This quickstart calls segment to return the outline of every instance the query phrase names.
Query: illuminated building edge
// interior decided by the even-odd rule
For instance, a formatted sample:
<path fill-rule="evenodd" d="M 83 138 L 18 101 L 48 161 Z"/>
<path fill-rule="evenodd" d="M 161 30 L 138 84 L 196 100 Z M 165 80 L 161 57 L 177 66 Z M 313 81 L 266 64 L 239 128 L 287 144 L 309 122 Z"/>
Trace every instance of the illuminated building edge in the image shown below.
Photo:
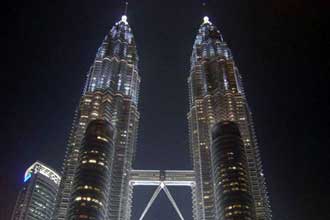
<path fill-rule="evenodd" d="M 47 220 L 51 219 L 54 211 L 55 205 L 55 201 L 57 194 L 61 177 L 58 173 L 46 165 L 38 161 L 29 167 L 26 171 L 24 175 L 23 181 L 23 185 L 17 197 L 16 203 L 12 213 L 11 220 L 23 220 L 27 219 L 40 220 Z"/>

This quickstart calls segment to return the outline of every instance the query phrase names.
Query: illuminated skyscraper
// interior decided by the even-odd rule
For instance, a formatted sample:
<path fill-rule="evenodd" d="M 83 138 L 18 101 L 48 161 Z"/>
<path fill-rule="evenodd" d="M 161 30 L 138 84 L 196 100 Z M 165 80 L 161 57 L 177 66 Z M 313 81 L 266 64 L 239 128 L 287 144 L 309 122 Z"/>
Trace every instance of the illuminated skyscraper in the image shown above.
<path fill-rule="evenodd" d="M 131 218 L 132 193 L 134 185 L 158 185 L 157 189 L 141 216 L 142 220 L 161 189 L 164 189 L 181 219 L 183 219 L 177 205 L 167 189 L 167 185 L 176 186 L 190 186 L 193 194 L 193 220 L 210 220 L 219 219 L 215 196 L 215 185 L 219 183 L 219 178 L 215 178 L 212 165 L 211 132 L 214 125 L 222 121 L 233 121 L 238 125 L 242 140 L 249 182 L 249 190 L 253 204 L 248 206 L 255 207 L 256 220 L 270 220 L 271 216 L 258 148 L 254 131 L 251 113 L 248 107 L 241 81 L 241 78 L 230 50 L 216 27 L 205 17 L 196 37 L 191 58 L 191 71 L 188 79 L 190 98 L 190 110 L 188 114 L 190 141 L 193 163 L 193 171 L 185 171 L 133 170 L 132 166 L 135 150 L 139 117 L 138 102 L 140 79 L 138 72 L 138 59 L 136 47 L 131 29 L 125 15 L 113 27 L 106 36 L 98 50 L 94 61 L 88 73 L 86 82 L 80 102 L 76 112 L 69 140 L 63 167 L 63 174 L 53 220 L 75 219 L 75 215 L 80 212 L 79 205 L 83 206 L 90 202 L 96 203 L 87 205 L 92 209 L 98 207 L 93 214 L 96 219 L 127 220 Z M 109 166 L 99 174 L 110 181 L 99 182 L 96 191 L 100 190 L 104 194 L 87 194 L 95 190 L 95 186 L 81 184 L 87 181 L 80 173 L 86 171 L 84 163 L 98 163 L 99 159 L 81 159 L 85 156 L 89 158 L 94 152 L 90 149 L 86 151 L 86 141 L 89 133 L 86 129 L 90 122 L 98 119 L 107 122 L 114 132 L 111 143 L 108 147 L 112 149 L 111 156 L 112 160 L 108 162 Z M 81 216 L 87 215 L 85 211 Z"/>
<path fill-rule="evenodd" d="M 61 178 L 58 173 L 40 162 L 34 162 L 26 171 L 24 177 L 24 187 L 20 190 L 12 215 L 11 220 L 50 220 L 52 216 L 54 210 L 56 197 Z"/>
<path fill-rule="evenodd" d="M 138 58 L 136 48 L 132 31 L 127 21 L 127 17 L 124 15 L 119 22 L 116 23 L 105 37 L 97 52 L 96 57 L 87 75 L 87 79 L 79 105 L 77 109 L 68 143 L 66 154 L 63 166 L 63 178 L 61 182 L 55 213 L 53 219 L 60 220 L 64 220 L 67 216 L 74 178 L 78 164 L 78 159 L 82 144 L 82 142 L 86 128 L 90 121 L 97 119 L 103 119 L 110 123 L 115 131 L 114 143 L 114 159 L 112 162 L 110 187 L 109 188 L 111 196 L 108 202 L 107 215 L 111 220 L 130 219 L 130 214 L 132 194 L 132 189 L 129 183 L 129 172 L 131 168 L 135 150 L 139 113 L 137 109 L 138 101 L 140 78 L 138 71 Z"/>
<path fill-rule="evenodd" d="M 188 115 L 190 139 L 190 144 L 193 161 L 193 168 L 196 176 L 196 187 L 193 199 L 193 207 L 195 219 L 211 220 L 216 219 L 215 212 L 214 186 L 214 182 L 211 163 L 211 131 L 213 126 L 217 123 L 223 121 L 232 121 L 237 123 L 243 140 L 248 166 L 249 176 L 251 183 L 251 190 L 258 220 L 267 220 L 271 219 L 271 215 L 270 210 L 258 147 L 253 125 L 252 116 L 247 103 L 241 81 L 241 76 L 235 63 L 231 52 L 218 29 L 210 22 L 208 17 L 205 17 L 198 31 L 193 48 L 191 59 L 191 66 L 190 75 L 188 79 L 190 99 L 189 97 L 190 109 Z"/>

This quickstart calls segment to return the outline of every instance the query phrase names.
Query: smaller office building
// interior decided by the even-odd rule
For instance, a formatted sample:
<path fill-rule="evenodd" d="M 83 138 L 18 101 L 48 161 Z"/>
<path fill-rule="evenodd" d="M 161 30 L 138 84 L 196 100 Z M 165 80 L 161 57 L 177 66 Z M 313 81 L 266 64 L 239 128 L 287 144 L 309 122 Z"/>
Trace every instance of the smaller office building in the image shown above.
<path fill-rule="evenodd" d="M 55 171 L 44 164 L 37 161 L 28 168 L 25 173 L 24 178 L 24 184 L 22 188 L 19 193 L 12 215 L 11 220 L 50 220 L 53 214 L 54 209 L 55 205 L 55 200 L 57 195 L 58 189 L 61 179 L 60 175 Z"/>

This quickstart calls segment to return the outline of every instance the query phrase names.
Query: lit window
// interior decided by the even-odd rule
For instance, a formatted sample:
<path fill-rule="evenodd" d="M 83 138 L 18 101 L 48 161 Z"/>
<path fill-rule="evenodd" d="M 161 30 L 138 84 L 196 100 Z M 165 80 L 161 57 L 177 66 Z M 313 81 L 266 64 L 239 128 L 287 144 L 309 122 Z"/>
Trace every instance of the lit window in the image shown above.
<path fill-rule="evenodd" d="M 97 139 L 107 142 L 108 142 L 110 141 L 106 138 L 99 136 L 97 136 Z"/>
<path fill-rule="evenodd" d="M 92 112 L 91 114 L 92 116 L 96 116 L 96 118 L 99 114 L 96 112 Z"/>

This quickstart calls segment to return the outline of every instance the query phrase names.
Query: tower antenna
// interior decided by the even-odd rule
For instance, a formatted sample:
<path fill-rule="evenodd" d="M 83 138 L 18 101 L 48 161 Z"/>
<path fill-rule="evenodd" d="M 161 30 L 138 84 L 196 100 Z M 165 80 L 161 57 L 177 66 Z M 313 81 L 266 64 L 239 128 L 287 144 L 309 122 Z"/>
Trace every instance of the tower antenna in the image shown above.
<path fill-rule="evenodd" d="M 202 5 L 202 10 L 203 16 L 207 16 L 207 5 L 206 0 L 203 0 Z"/>
<path fill-rule="evenodd" d="M 202 14 L 203 18 L 203 24 L 207 23 L 210 24 L 210 23 L 207 11 L 207 0 L 203 0 L 202 3 L 202 10 L 203 16 Z"/>
<path fill-rule="evenodd" d="M 128 5 L 128 1 L 125 1 L 125 9 L 124 14 L 127 15 Z"/>

